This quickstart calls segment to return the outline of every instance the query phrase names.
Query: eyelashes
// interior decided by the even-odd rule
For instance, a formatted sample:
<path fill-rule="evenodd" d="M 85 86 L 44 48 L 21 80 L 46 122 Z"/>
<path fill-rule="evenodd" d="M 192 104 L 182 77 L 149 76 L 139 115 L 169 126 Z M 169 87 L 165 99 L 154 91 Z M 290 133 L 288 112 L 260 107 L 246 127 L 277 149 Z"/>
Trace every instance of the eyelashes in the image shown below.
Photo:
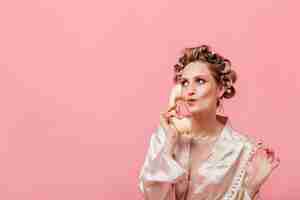
<path fill-rule="evenodd" d="M 200 83 L 198 82 L 202 81 L 204 83 L 202 83 L 203 85 L 206 81 L 206 80 L 199 78 L 200 79 L 196 79 L 196 82 Z M 182 82 L 181 80 L 181 85 L 184 86 L 186 85 L 184 84 L 188 81 L 184 80 Z"/>
<path fill-rule="evenodd" d="M 200 79 L 195 80 L 198 82 L 202 80 L 204 84 L 206 81 L 206 80 L 200 78 Z"/>

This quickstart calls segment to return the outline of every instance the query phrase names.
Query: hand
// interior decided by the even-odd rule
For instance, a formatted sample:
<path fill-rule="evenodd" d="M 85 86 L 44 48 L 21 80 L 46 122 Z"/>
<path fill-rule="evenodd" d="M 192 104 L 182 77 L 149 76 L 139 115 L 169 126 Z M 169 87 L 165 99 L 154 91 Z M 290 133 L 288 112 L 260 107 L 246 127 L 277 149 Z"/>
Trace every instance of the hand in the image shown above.
<path fill-rule="evenodd" d="M 273 170 L 279 166 L 280 161 L 279 157 L 275 158 L 275 154 L 273 149 L 267 147 L 263 144 L 264 143 L 260 141 L 256 144 L 257 146 L 257 150 L 256 152 L 250 161 L 249 165 L 246 171 L 247 175 L 247 179 L 245 180 L 247 187 L 248 190 L 251 196 L 253 196 L 258 192 L 260 188 L 265 182 L 271 174 Z"/>
<path fill-rule="evenodd" d="M 160 115 L 160 124 L 166 133 L 167 137 L 166 146 L 164 147 L 165 149 L 165 151 L 168 155 L 173 156 L 174 150 L 179 138 L 179 133 L 174 125 L 173 125 L 171 120 L 169 119 L 172 117 L 176 116 L 176 113 L 174 113 L 175 106 L 174 108 L 170 109 L 166 112 L 161 112 Z"/>
<path fill-rule="evenodd" d="M 178 120 L 183 118 L 180 115 L 179 108 L 176 103 L 176 105 L 175 105 L 167 110 L 167 112 L 164 112 L 160 113 L 160 123 L 162 127 L 167 134 L 167 140 L 165 148 L 165 150 L 169 155 L 173 156 L 174 151 L 175 147 L 179 140 L 179 139 L 183 142 L 185 142 L 189 140 L 191 136 L 190 135 L 188 132 L 180 132 L 179 129 L 177 129 L 174 123 L 174 119 L 177 118 Z"/>

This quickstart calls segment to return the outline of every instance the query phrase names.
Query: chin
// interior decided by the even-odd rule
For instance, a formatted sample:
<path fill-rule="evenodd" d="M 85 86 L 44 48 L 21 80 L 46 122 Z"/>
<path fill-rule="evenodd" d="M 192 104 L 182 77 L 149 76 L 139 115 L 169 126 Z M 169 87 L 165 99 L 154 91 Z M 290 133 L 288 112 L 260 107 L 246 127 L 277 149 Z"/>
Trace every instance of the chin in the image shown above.
<path fill-rule="evenodd" d="M 210 109 L 205 107 L 204 107 L 200 105 L 192 105 L 194 106 L 190 106 L 188 107 L 190 112 L 193 114 L 200 113 L 204 113 L 208 111 Z"/>
<path fill-rule="evenodd" d="M 189 111 L 192 113 L 197 113 L 201 112 L 202 109 L 197 106 L 198 105 L 194 105 L 189 107 Z"/>

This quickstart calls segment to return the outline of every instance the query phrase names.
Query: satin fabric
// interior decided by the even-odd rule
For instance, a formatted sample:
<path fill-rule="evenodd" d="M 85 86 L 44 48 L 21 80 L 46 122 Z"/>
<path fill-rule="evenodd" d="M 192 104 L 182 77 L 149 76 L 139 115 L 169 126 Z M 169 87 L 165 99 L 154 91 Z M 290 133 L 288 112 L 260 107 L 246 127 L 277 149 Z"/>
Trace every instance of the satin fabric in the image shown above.
<path fill-rule="evenodd" d="M 247 177 L 246 169 L 256 149 L 256 140 L 245 134 L 243 134 L 234 129 L 227 116 L 216 115 L 224 120 L 224 126 L 219 136 L 214 143 L 210 145 L 211 149 L 207 154 L 200 153 L 207 149 L 205 145 L 200 146 L 200 151 L 194 151 L 193 160 L 191 155 L 193 146 L 193 141 L 184 141 L 180 140 L 176 146 L 174 157 L 168 155 L 165 151 L 167 145 L 166 138 L 166 133 L 160 125 L 157 126 L 156 130 L 152 133 L 147 153 L 139 174 L 139 182 L 138 187 L 145 200 L 253 200 L 261 200 L 259 193 L 252 199 L 251 198 L 246 188 L 245 181 Z"/>

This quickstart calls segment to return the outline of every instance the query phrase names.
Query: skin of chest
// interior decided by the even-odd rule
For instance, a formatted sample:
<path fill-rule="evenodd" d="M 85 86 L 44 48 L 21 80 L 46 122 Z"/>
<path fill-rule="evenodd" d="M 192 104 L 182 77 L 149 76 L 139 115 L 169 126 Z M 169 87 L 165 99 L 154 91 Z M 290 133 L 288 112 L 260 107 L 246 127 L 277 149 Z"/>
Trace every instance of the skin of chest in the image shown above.
<path fill-rule="evenodd" d="M 204 179 L 199 173 L 199 169 L 204 162 L 209 158 L 213 144 L 194 143 L 190 143 L 185 149 L 186 150 L 180 153 L 178 159 L 181 163 L 187 169 L 188 173 L 186 179 L 183 180 L 176 184 L 176 194 L 178 198 L 183 197 L 181 196 L 186 195 L 186 192 L 190 189 L 188 188 L 192 188 L 195 183 Z"/>

